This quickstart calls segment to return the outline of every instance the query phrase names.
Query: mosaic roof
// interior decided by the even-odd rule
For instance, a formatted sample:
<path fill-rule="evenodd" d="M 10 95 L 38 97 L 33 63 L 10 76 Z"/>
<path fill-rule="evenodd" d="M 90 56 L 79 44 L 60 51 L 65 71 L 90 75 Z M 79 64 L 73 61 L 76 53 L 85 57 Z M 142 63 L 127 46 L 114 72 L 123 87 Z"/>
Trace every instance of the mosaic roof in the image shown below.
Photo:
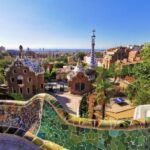
<path fill-rule="evenodd" d="M 39 61 L 33 61 L 29 59 L 23 59 L 22 62 L 25 66 L 29 67 L 32 71 L 37 72 L 37 73 L 42 71 L 42 67 L 40 65 Z"/>

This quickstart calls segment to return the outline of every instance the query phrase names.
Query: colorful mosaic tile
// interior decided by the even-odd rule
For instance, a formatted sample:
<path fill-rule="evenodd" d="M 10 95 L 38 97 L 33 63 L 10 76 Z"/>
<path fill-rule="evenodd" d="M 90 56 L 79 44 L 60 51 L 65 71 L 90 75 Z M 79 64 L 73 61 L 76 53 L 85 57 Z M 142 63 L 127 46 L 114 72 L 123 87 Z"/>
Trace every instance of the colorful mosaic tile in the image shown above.
<path fill-rule="evenodd" d="M 58 116 L 48 103 L 45 103 L 44 106 L 42 121 L 41 127 L 38 136 L 47 140 L 49 140 L 67 148 L 71 150 L 118 150 L 116 149 L 123 150 L 127 150 L 125 149 L 134 150 L 138 150 L 136 149 L 143 150 L 149 150 L 150 148 L 150 130 L 148 129 L 143 129 L 131 131 L 108 130 L 104 131 L 105 130 L 86 129 L 69 125 L 66 125 Z"/>

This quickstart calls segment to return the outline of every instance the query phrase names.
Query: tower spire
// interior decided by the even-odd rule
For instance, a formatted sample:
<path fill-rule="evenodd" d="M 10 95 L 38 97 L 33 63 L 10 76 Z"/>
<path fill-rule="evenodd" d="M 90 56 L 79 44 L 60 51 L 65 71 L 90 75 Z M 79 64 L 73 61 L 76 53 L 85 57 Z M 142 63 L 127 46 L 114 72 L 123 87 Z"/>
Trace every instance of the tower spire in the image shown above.
<path fill-rule="evenodd" d="M 95 32 L 97 32 L 93 29 L 92 33 L 93 31 L 93 35 L 91 37 L 91 41 L 92 39 L 91 44 L 91 48 L 92 46 L 91 50 L 90 63 L 90 68 L 92 69 L 93 67 L 93 70 L 96 66 L 95 53 L 95 39 L 96 37 Z"/>
<path fill-rule="evenodd" d="M 21 44 L 19 47 L 19 55 L 20 59 L 23 59 L 24 58 L 24 54 L 23 47 Z"/>

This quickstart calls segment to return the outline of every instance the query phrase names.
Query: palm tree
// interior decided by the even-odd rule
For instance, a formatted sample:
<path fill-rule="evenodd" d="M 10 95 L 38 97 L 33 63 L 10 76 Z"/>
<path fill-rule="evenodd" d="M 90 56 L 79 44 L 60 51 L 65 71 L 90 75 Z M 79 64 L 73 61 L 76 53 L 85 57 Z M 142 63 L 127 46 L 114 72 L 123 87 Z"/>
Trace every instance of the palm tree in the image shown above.
<path fill-rule="evenodd" d="M 101 109 L 102 119 L 105 119 L 105 109 L 106 103 L 108 103 L 110 99 L 111 95 L 111 92 L 113 88 L 112 85 L 106 77 L 107 76 L 105 70 L 106 69 L 102 69 L 99 73 L 98 77 L 97 77 L 95 86 L 96 88 L 96 101 L 97 105 L 101 104 Z"/>
<path fill-rule="evenodd" d="M 120 80 L 121 69 L 122 71 L 122 66 L 120 61 L 118 61 L 114 64 L 112 64 L 108 71 L 109 71 L 109 72 L 114 78 L 114 84 L 116 81 L 118 77 Z"/>

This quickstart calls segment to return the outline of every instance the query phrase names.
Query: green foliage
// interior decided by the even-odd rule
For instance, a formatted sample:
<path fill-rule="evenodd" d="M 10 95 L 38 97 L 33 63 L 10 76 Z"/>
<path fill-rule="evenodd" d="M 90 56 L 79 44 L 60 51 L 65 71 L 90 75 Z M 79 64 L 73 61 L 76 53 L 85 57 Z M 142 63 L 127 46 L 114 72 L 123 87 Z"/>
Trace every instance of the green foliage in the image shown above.
<path fill-rule="evenodd" d="M 76 61 L 79 60 L 77 59 L 83 60 L 85 55 L 86 55 L 85 52 L 78 52 L 75 57 Z"/>
<path fill-rule="evenodd" d="M 96 101 L 97 105 L 101 104 L 102 106 L 101 115 L 102 113 L 102 119 L 104 119 L 105 115 L 105 103 L 108 103 L 113 92 L 112 92 L 114 88 L 113 87 L 112 83 L 110 83 L 110 82 L 107 77 L 108 77 L 108 73 L 106 69 L 102 68 L 97 68 L 97 76 L 95 84 L 96 90 Z"/>
<path fill-rule="evenodd" d="M 56 77 L 56 71 L 53 67 L 53 70 L 50 72 L 45 72 L 44 74 L 44 78 L 45 82 L 50 82 L 52 80 L 50 79 L 55 79 Z"/>
<path fill-rule="evenodd" d="M 22 94 L 18 93 L 9 93 L 10 98 L 11 97 L 15 100 L 24 100 L 24 98 Z"/>
<path fill-rule="evenodd" d="M 134 103 L 138 105 L 145 104 L 149 104 L 150 102 L 150 43 L 147 43 L 142 50 L 141 55 L 144 60 L 143 63 L 136 65 L 135 65 L 133 69 L 134 75 L 133 75 L 136 79 L 136 80 L 133 84 L 128 86 L 126 93 L 130 100 Z"/>
<path fill-rule="evenodd" d="M 102 58 L 103 57 L 103 53 L 101 52 L 95 52 L 96 57 L 98 58 Z"/>
<path fill-rule="evenodd" d="M 44 78 L 45 82 L 51 81 L 50 80 L 51 73 L 47 72 L 44 73 Z"/>
<path fill-rule="evenodd" d="M 0 84 L 4 83 L 5 80 L 4 73 L 5 68 L 10 64 L 10 61 L 7 61 L 3 59 L 0 59 Z"/>
<path fill-rule="evenodd" d="M 88 117 L 88 106 L 87 99 L 88 101 L 87 94 L 85 94 L 82 98 L 82 99 L 80 104 L 79 113 L 81 117 Z"/>
<path fill-rule="evenodd" d="M 3 59 L 0 59 L 0 68 L 6 68 L 11 62 Z"/>
<path fill-rule="evenodd" d="M 4 75 L 2 74 L 0 74 L 0 84 L 3 84 L 5 80 Z"/>
<path fill-rule="evenodd" d="M 55 61 L 64 62 L 62 63 L 67 63 L 67 55 L 63 56 L 61 56 L 56 58 L 52 57 L 50 57 L 49 56 L 48 61 L 54 62 Z"/>
<path fill-rule="evenodd" d="M 137 90 L 135 83 L 134 84 L 130 84 L 126 90 L 125 91 L 125 92 L 129 99 L 133 102 L 133 101 L 135 98 Z"/>
<path fill-rule="evenodd" d="M 109 76 L 108 71 L 107 69 L 100 67 L 96 67 L 96 78 L 98 81 L 98 78 L 107 78 Z"/>
<path fill-rule="evenodd" d="M 145 61 L 150 61 L 150 43 L 146 43 L 143 48 L 140 55 L 141 55 L 142 59 Z"/>
<path fill-rule="evenodd" d="M 144 62 L 140 64 L 135 65 L 135 66 L 133 70 L 133 74 L 136 79 L 140 79 L 144 80 L 142 79 L 146 80 L 150 80 L 150 63 L 146 61 L 147 62 Z"/>
<path fill-rule="evenodd" d="M 55 63 L 54 67 L 57 68 L 63 68 L 64 65 L 66 65 L 62 62 L 59 62 Z"/>
<path fill-rule="evenodd" d="M 101 80 L 97 80 L 96 91 L 97 95 L 96 93 L 96 100 L 97 104 L 99 104 L 103 102 L 104 100 L 106 103 L 109 102 L 110 97 L 112 96 L 112 92 L 111 91 L 113 90 L 112 85 L 108 80 L 108 79 L 103 80 L 105 79 L 103 79 L 99 79 Z"/>
<path fill-rule="evenodd" d="M 135 74 L 135 66 L 137 66 L 138 65 L 137 63 L 134 67 L 133 65 L 127 65 L 123 67 L 120 73 L 120 75 L 123 79 L 125 76 L 134 76 Z"/>
<path fill-rule="evenodd" d="M 137 80 L 131 85 L 129 85 L 126 91 L 126 93 L 128 97 L 133 103 L 137 105 L 148 104 L 150 103 L 150 81 L 146 80 Z"/>

